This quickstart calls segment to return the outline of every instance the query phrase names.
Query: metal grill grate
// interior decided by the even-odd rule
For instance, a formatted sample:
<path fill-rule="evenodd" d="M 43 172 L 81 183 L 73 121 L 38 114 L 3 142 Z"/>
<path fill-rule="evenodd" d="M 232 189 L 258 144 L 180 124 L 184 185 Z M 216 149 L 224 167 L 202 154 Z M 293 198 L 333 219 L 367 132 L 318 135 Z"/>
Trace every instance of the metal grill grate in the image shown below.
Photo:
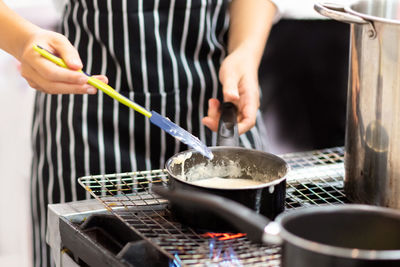
<path fill-rule="evenodd" d="M 79 183 L 93 196 L 104 204 L 106 208 L 112 212 L 140 236 L 155 245 L 159 250 L 170 258 L 172 266 L 229 266 L 280 266 L 280 248 L 251 243 L 245 236 L 230 239 L 225 235 L 214 237 L 184 226 L 173 219 L 167 207 L 167 201 L 151 193 L 150 187 L 155 184 L 167 184 L 168 178 L 164 170 L 146 171 L 120 174 L 88 176 L 79 178 Z M 343 147 L 282 155 L 292 169 L 288 176 L 286 206 L 287 210 L 314 205 L 338 204 L 345 203 L 346 199 L 343 190 Z"/>

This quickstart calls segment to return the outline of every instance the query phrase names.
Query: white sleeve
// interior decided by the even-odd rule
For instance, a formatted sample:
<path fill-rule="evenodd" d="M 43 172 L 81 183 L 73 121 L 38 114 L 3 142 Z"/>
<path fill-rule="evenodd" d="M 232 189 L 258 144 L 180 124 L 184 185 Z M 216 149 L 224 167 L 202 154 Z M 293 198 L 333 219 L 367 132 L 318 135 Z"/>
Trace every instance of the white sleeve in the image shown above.
<path fill-rule="evenodd" d="M 61 13 L 62 9 L 63 11 L 66 4 L 66 1 L 68 0 L 53 0 L 53 3 L 57 10 L 60 10 Z"/>
<path fill-rule="evenodd" d="M 67 2 L 67 0 L 52 0 L 53 5 L 56 12 L 59 18 L 61 19 L 65 6 Z"/>

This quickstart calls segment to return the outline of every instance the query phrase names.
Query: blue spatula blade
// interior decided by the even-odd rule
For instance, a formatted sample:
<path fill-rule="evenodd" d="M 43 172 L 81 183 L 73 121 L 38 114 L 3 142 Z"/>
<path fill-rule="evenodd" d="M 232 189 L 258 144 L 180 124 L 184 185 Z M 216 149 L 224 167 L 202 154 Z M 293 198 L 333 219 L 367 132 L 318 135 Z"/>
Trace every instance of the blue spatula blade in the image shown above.
<path fill-rule="evenodd" d="M 206 157 L 212 160 L 213 155 L 209 148 L 196 137 L 191 134 L 179 126 L 154 111 L 151 111 L 152 116 L 150 118 L 150 122 L 154 124 L 174 137 L 200 153 Z"/>

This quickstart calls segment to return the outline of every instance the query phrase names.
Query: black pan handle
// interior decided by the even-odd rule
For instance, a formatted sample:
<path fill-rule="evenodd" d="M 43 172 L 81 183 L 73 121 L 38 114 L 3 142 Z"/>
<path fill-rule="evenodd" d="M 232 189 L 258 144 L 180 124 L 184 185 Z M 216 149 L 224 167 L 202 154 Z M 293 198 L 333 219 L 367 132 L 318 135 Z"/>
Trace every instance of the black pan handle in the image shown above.
<path fill-rule="evenodd" d="M 264 229 L 270 222 L 267 218 L 240 204 L 231 200 L 218 196 L 206 193 L 189 191 L 180 189 L 181 190 L 170 190 L 162 186 L 153 186 L 152 189 L 155 193 L 167 199 L 176 205 L 193 209 L 200 210 L 198 211 L 205 210 L 210 211 L 218 217 L 218 216 L 228 221 L 240 231 L 247 233 L 247 237 L 254 242 L 260 243 L 263 241 Z"/>
<path fill-rule="evenodd" d="M 229 102 L 224 102 L 221 106 L 221 116 L 219 121 L 219 125 L 217 135 L 217 146 L 239 146 L 239 137 L 237 123 L 237 108 L 233 103 Z"/>

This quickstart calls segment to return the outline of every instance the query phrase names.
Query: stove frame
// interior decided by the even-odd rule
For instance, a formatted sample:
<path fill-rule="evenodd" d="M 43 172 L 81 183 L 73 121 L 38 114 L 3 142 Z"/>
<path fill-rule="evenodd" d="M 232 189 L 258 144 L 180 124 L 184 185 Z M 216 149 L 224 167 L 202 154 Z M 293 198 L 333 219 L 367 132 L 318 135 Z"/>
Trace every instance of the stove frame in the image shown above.
<path fill-rule="evenodd" d="M 167 258 L 171 266 L 224 266 L 225 261 L 235 262 L 236 266 L 264 266 L 271 267 L 280 266 L 280 247 L 255 244 L 250 242 L 245 236 L 228 240 L 220 240 L 208 237 L 199 231 L 185 226 L 174 220 L 168 211 L 167 201 L 152 193 L 150 189 L 155 184 L 167 185 L 168 179 L 166 170 L 153 170 L 148 171 L 114 174 L 85 176 L 78 179 L 79 183 L 96 199 L 102 203 L 112 214 L 133 231 L 135 239 L 144 241 L 157 251 L 160 258 Z M 286 211 L 312 205 L 320 205 L 341 204 L 347 202 L 343 189 L 343 181 L 344 171 L 343 164 L 344 152 L 342 146 L 328 149 L 281 155 L 291 167 L 291 171 L 287 177 Z M 217 257 L 221 252 L 229 255 L 224 257 Z M 234 254 L 229 253 L 233 248 Z"/>

